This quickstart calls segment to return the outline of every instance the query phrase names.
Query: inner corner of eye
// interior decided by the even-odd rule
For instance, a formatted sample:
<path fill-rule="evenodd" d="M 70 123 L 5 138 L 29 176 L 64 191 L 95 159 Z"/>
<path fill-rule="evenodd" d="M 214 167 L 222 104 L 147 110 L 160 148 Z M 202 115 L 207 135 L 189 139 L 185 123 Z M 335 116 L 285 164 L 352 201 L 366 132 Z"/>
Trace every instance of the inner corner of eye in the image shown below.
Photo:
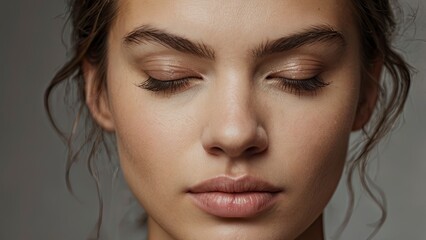
<path fill-rule="evenodd" d="M 146 82 L 136 82 L 138 83 L 134 83 L 133 82 L 134 86 L 141 88 L 145 86 L 146 84 Z"/>

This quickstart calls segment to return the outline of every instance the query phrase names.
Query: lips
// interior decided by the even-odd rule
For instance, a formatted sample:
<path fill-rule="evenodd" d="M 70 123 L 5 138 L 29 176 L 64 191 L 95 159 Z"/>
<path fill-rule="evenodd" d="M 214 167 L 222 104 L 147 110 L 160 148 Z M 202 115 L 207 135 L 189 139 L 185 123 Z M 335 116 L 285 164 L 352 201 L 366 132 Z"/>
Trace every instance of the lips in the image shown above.
<path fill-rule="evenodd" d="M 241 178 L 235 179 L 226 176 L 222 176 L 207 180 L 190 188 L 187 192 L 190 196 L 195 205 L 205 212 L 218 217 L 231 218 L 244 218 L 253 217 L 271 208 L 276 202 L 277 196 L 282 190 L 282 189 L 262 180 L 247 176 Z"/>

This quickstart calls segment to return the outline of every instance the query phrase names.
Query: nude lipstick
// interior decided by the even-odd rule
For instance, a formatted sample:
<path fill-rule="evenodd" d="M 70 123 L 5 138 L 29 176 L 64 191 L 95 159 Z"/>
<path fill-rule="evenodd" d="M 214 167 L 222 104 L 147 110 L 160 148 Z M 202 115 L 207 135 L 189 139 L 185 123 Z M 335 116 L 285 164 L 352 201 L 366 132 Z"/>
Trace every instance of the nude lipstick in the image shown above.
<path fill-rule="evenodd" d="M 220 176 L 202 182 L 188 189 L 187 193 L 189 194 L 195 205 L 205 212 L 218 217 L 229 218 L 244 218 L 253 217 L 271 208 L 274 204 L 276 202 L 277 196 L 283 190 L 277 187 L 276 187 L 271 184 L 253 177 L 246 176 L 236 179 L 224 176 Z"/>

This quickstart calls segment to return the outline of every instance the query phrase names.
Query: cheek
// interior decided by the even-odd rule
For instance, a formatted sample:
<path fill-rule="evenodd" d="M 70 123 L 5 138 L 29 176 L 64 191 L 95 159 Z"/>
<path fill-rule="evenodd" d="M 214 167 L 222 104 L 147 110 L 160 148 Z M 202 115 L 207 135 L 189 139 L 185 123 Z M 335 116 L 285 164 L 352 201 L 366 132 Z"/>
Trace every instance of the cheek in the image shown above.
<path fill-rule="evenodd" d="M 175 115 L 174 117 L 169 114 L 156 113 L 164 111 L 159 111 L 158 106 L 154 109 L 145 103 L 135 103 L 120 107 L 120 110 L 116 111 L 116 130 L 118 149 L 123 170 L 128 177 L 128 182 L 132 185 L 135 181 L 139 185 L 137 189 L 144 188 L 148 186 L 153 189 L 167 187 L 163 184 L 164 176 L 171 176 L 178 171 L 182 166 L 180 154 L 188 148 L 191 143 L 189 140 L 191 135 L 187 122 L 182 115 Z M 147 190 L 149 189 L 141 189 L 141 192 Z"/>
<path fill-rule="evenodd" d="M 159 198 L 167 199 L 172 195 L 179 194 L 185 186 L 181 185 L 179 179 L 188 174 L 188 166 L 191 166 L 191 159 L 186 156 L 187 152 L 193 148 L 197 134 L 197 122 L 190 117 L 191 108 L 177 108 L 168 104 L 161 105 L 161 101 L 151 102 L 152 98 L 144 96 L 147 92 L 131 84 L 110 88 L 115 89 L 112 95 L 117 97 L 111 101 L 112 103 L 114 122 L 116 129 L 117 146 L 119 153 L 121 166 L 125 177 L 130 187 L 143 206 L 150 206 L 148 210 L 153 211 Z"/>
<path fill-rule="evenodd" d="M 311 120 L 301 121 L 300 124 L 305 123 L 308 127 L 302 128 L 294 127 L 292 131 L 295 131 L 295 141 L 289 147 L 286 152 L 294 156 L 289 157 L 288 170 L 291 177 L 290 181 L 296 186 L 295 191 L 301 191 L 310 190 L 305 193 L 312 193 L 313 198 L 316 189 L 321 189 L 322 192 L 327 192 L 334 191 L 334 188 L 340 178 L 341 172 L 345 161 L 350 129 L 346 122 L 351 123 L 353 118 L 346 118 L 337 120 L 331 118 L 323 122 L 320 120 Z"/>
<path fill-rule="evenodd" d="M 277 131 L 272 132 L 276 144 L 272 146 L 273 155 L 279 157 L 276 161 L 276 174 L 286 180 L 286 192 L 290 197 L 289 209 L 306 209 L 300 212 L 302 218 L 311 218 L 320 214 L 332 195 L 339 181 L 345 162 L 349 138 L 356 111 L 357 95 L 355 90 L 354 93 L 346 94 L 324 94 L 328 99 L 319 98 L 314 102 L 301 105 L 294 104 L 295 107 L 288 107 L 282 114 L 271 117 L 276 120 L 281 118 L 281 123 L 276 126 Z"/>

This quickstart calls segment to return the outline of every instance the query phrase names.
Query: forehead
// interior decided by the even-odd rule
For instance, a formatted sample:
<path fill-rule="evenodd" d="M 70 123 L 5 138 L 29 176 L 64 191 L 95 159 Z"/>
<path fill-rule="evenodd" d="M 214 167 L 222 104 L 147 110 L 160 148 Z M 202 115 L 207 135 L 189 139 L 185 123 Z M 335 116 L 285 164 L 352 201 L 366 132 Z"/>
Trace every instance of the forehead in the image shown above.
<path fill-rule="evenodd" d="M 138 0 L 120 0 L 116 23 L 113 27 L 112 32 L 117 37 L 124 36 L 141 25 L 149 25 L 193 39 L 199 40 L 219 49 L 223 47 L 232 49 L 236 47 L 241 48 L 245 45 L 250 46 L 269 39 L 273 39 L 318 25 L 327 25 L 343 33 L 349 39 L 354 39 L 355 27 L 351 11 L 350 0 L 231 0 Z"/>

